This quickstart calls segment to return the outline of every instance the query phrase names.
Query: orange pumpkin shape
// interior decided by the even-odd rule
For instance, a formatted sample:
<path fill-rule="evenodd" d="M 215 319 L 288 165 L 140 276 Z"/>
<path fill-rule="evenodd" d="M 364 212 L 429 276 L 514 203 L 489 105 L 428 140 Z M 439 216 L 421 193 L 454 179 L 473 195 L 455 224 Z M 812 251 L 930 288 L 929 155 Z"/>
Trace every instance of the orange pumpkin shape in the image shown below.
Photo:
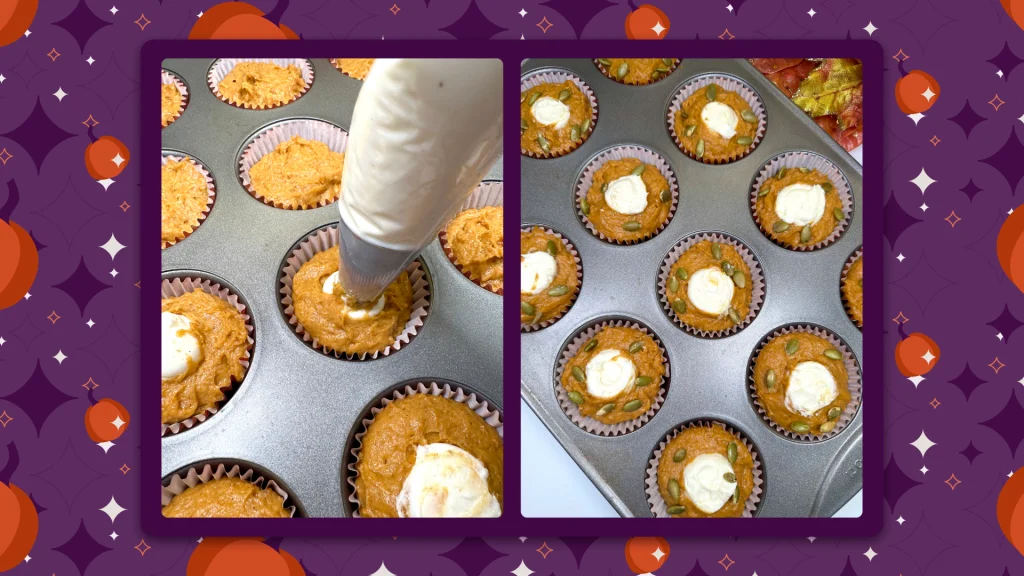
<path fill-rule="evenodd" d="M 7 308 L 21 301 L 34 281 L 38 270 L 38 252 L 35 242 L 24 228 L 10 220 L 10 215 L 19 201 L 19 193 L 15 183 L 12 179 L 8 184 L 8 198 L 0 213 L 0 310 Z"/>
<path fill-rule="evenodd" d="M 628 567 L 636 574 L 645 574 L 654 572 L 661 569 L 669 556 L 670 548 L 666 539 L 659 537 L 634 537 L 628 539 L 625 546 L 625 557 Z"/>
<path fill-rule="evenodd" d="M 1003 271 L 1019 290 L 1024 291 L 1024 246 L 1024 207 L 1017 207 L 1003 223 L 997 237 L 997 258 Z"/>
<path fill-rule="evenodd" d="M 920 70 L 912 70 L 898 81 L 895 88 L 895 95 L 897 104 L 903 113 L 907 115 L 926 112 L 936 102 L 940 92 L 939 84 L 932 76 Z"/>
<path fill-rule="evenodd" d="M 895 352 L 895 358 L 898 369 L 906 377 L 922 376 L 930 371 L 938 362 L 940 355 L 940 350 L 936 343 L 929 337 L 921 333 L 912 333 L 896 345 Z"/>
<path fill-rule="evenodd" d="M 130 415 L 123 405 L 109 398 L 102 398 L 87 409 L 85 416 L 85 425 L 86 431 L 91 440 L 97 443 L 114 441 L 125 432 L 130 421 Z"/>
<path fill-rule="evenodd" d="M 19 565 L 29 553 L 36 539 L 38 532 L 38 514 L 32 501 L 26 493 L 14 484 L 0 480 L 0 518 L 4 519 L 0 523 L 0 572 L 8 571 Z M 7 478 L 17 467 L 19 459 L 13 443 L 9 445 L 9 459 L 4 471 L 0 473 L 0 478 Z"/>
<path fill-rule="evenodd" d="M 38 5 L 38 0 L 3 0 L 0 4 L 0 47 L 6 46 L 21 38 L 32 22 L 37 11 Z"/>
<path fill-rule="evenodd" d="M 129 151 L 122 141 L 112 136 L 102 136 L 88 145 L 85 151 L 85 166 L 90 176 L 97 181 L 114 178 L 122 172 L 130 159 Z"/>
<path fill-rule="evenodd" d="M 643 4 L 626 16 L 625 24 L 625 34 L 629 40 L 657 40 L 665 38 L 670 27 L 670 22 L 666 14 L 660 9 L 650 4 Z"/>
<path fill-rule="evenodd" d="M 1024 554 L 1024 466 L 1015 472 L 1006 482 L 1000 492 L 997 499 L 997 518 L 1000 528 L 1004 535 L 1016 549 L 1019 553 Z"/>
<path fill-rule="evenodd" d="M 187 566 L 186 576 L 232 576 L 238 574 L 257 574 L 269 576 L 305 576 L 305 572 L 297 560 L 285 551 L 276 549 L 264 543 L 261 537 L 242 538 L 218 537 L 204 539 L 192 553 Z"/>
<path fill-rule="evenodd" d="M 1004 10 L 1010 17 L 1020 28 L 1024 29 L 1024 0 L 1001 0 L 1001 4 Z"/>
<path fill-rule="evenodd" d="M 277 20 L 288 4 L 287 0 L 279 0 L 278 6 L 270 13 L 265 13 L 258 8 L 246 2 L 222 2 L 205 11 L 202 17 L 198 20 L 189 33 L 188 39 L 262 39 L 271 40 L 298 39 L 298 35 L 282 24 L 278 24 Z"/>

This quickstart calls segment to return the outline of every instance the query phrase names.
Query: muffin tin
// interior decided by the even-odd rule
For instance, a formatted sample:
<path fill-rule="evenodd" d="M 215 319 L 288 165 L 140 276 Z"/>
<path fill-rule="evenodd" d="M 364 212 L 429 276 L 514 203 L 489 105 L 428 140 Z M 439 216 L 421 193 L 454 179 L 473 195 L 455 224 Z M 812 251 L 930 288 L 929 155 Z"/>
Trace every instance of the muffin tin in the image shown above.
<path fill-rule="evenodd" d="M 162 65 L 193 87 L 186 110 L 162 132 L 162 149 L 194 156 L 210 170 L 217 186 L 216 202 L 202 225 L 186 238 L 161 252 L 163 277 L 184 276 L 211 278 L 232 290 L 247 303 L 254 327 L 254 347 L 249 369 L 216 414 L 188 430 L 161 438 L 161 474 L 166 484 L 172 474 L 196 464 L 225 462 L 253 468 L 285 487 L 302 515 L 313 517 L 352 516 L 352 505 L 345 499 L 346 477 L 343 461 L 366 411 L 400 384 L 411 380 L 451 382 L 502 408 L 501 297 L 473 284 L 447 259 L 436 239 L 419 254 L 431 288 L 430 310 L 413 341 L 385 357 L 363 360 L 338 359 L 309 348 L 287 323 L 279 292 L 282 264 L 296 243 L 316 229 L 339 221 L 336 204 L 307 210 L 285 210 L 272 207 L 249 195 L 240 181 L 238 163 L 243 148 L 257 132 L 274 123 L 293 118 L 314 118 L 348 128 L 361 82 L 340 73 L 325 59 L 312 59 L 316 80 L 306 94 L 291 103 L 268 110 L 245 110 L 220 101 L 207 87 L 206 81 L 213 59 L 167 59 Z M 501 180 L 502 166 L 500 159 L 488 175 L 489 180 Z"/>
<path fill-rule="evenodd" d="M 581 292 L 571 309 L 553 325 L 521 334 L 521 395 L 616 510 L 625 517 L 653 517 L 645 490 L 646 469 L 663 437 L 685 422 L 696 420 L 715 420 L 741 431 L 758 448 L 763 465 L 764 490 L 757 517 L 830 517 L 862 487 L 862 411 L 876 408 L 862 405 L 849 425 L 829 439 L 813 442 L 790 440 L 775 432 L 753 408 L 748 392 L 748 363 L 760 342 L 777 329 L 794 323 L 820 325 L 838 335 L 861 361 L 862 333 L 846 315 L 838 285 L 845 262 L 862 243 L 862 168 L 745 60 L 684 59 L 668 77 L 648 86 L 627 86 L 606 78 L 589 59 L 529 59 L 522 65 L 522 76 L 549 69 L 569 71 L 591 85 L 602 114 L 592 135 L 574 151 L 554 159 L 522 158 L 522 225 L 548 226 L 569 239 L 579 251 L 583 269 Z M 649 327 L 667 350 L 673 378 L 664 403 L 651 419 L 632 432 L 612 437 L 593 434 L 574 424 L 558 404 L 558 359 L 574 336 L 589 325 L 609 319 L 632 319 Z M 681 240 L 695 233 L 722 233 L 745 243 L 760 264 L 764 277 L 764 300 L 755 318 L 738 332 L 716 339 L 690 334 L 672 321 L 662 306 L 658 286 L 660 269 L 668 252 Z M 750 191 L 761 167 L 777 155 L 791 151 L 811 151 L 825 156 L 840 169 L 850 185 L 855 205 L 849 226 L 834 244 L 804 253 L 781 247 L 761 232 L 750 213 Z M 607 148 L 635 144 L 656 151 L 668 161 L 679 183 L 678 208 L 665 229 L 649 240 L 633 245 L 616 245 L 602 240 L 585 228 L 576 207 L 576 185 L 586 165 Z M 668 128 L 667 113 L 675 94 L 685 83 L 702 74 L 723 74 L 740 79 L 757 92 L 765 107 L 767 121 L 764 136 L 755 149 L 741 159 L 714 166 L 690 158 L 675 145 Z"/>

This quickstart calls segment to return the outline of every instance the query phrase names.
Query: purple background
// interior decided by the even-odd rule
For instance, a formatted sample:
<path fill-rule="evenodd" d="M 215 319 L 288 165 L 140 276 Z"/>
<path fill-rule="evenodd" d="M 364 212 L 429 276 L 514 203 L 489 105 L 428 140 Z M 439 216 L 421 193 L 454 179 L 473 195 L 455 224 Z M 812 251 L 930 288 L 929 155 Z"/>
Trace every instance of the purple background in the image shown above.
<path fill-rule="evenodd" d="M 895 323 L 888 325 L 885 344 L 885 501 L 882 533 L 870 539 L 837 541 L 800 534 L 789 540 L 669 540 L 673 548 L 661 574 L 851 575 L 1024 574 L 1024 560 L 1000 534 L 994 512 L 996 495 L 1009 473 L 1022 465 L 1024 392 L 1021 388 L 1024 336 L 1014 336 L 1024 317 L 1024 299 L 998 268 L 994 239 L 1024 178 L 1024 85 L 1024 33 L 1005 14 L 997 1 L 863 0 L 710 0 L 699 2 L 661 1 L 672 23 L 668 38 L 866 38 L 868 21 L 886 56 L 906 54 L 905 69 L 924 69 L 941 84 L 941 95 L 917 125 L 899 111 L 891 94 L 900 73 L 891 59 L 884 74 L 885 173 L 883 262 L 885 277 L 884 317 L 905 321 L 904 331 L 928 333 L 943 350 L 937 365 L 917 387 L 897 372 L 890 356 L 899 338 Z M 40 532 L 27 560 L 12 574 L 182 574 L 196 539 L 143 538 L 137 509 L 140 427 L 134 422 L 106 453 L 88 439 L 81 420 L 89 404 L 83 384 L 122 403 L 134 417 L 139 414 L 139 195 L 139 158 L 133 158 L 106 191 L 85 172 L 86 123 L 98 134 L 119 137 L 134 155 L 139 151 L 139 47 L 150 38 L 183 38 L 211 0 L 43 0 L 29 35 L 0 50 L 0 182 L 16 180 L 22 198 L 11 218 L 29 230 L 40 246 L 40 269 L 28 299 L 0 313 L 0 445 L 15 444 L 20 461 L 11 481 L 30 494 L 39 511 Z M 606 1 L 408 0 L 383 1 L 378 0 L 292 1 L 281 21 L 307 38 L 622 38 L 627 3 Z M 340 540 L 285 538 L 280 546 L 301 560 L 309 574 L 371 575 L 382 567 L 399 576 L 502 574 L 573 575 L 627 574 L 622 538 L 564 539 L 529 536 L 524 539 Z M 923 169 L 935 181 L 924 192 L 911 182 Z M 113 257 L 101 248 L 113 235 L 124 248 Z M 911 444 L 923 434 L 935 444 L 924 453 Z M 113 519 L 102 511 L 113 498 L 123 510 Z M 253 1 L 269 12 L 274 0 Z M 0 450 L 0 469 L 10 457 Z"/>

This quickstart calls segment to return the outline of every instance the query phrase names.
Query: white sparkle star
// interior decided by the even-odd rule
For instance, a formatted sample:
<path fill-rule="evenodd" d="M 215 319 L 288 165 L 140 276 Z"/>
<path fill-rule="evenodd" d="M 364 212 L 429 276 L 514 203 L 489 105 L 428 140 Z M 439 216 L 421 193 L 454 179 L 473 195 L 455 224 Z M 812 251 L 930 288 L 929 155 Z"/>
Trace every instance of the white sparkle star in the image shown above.
<path fill-rule="evenodd" d="M 996 75 L 1000 78 L 1004 77 L 1003 76 L 1003 74 L 1002 70 L 997 70 L 997 71 Z"/>
<path fill-rule="evenodd" d="M 812 7 L 808 12 L 808 14 L 812 19 L 816 13 Z"/>
<path fill-rule="evenodd" d="M 519 13 L 521 17 L 525 17 L 526 16 L 528 12 L 524 9 L 520 9 Z"/>
<path fill-rule="evenodd" d="M 26 300 L 28 300 L 31 296 L 31 294 L 27 292 L 24 298 Z"/>
<path fill-rule="evenodd" d="M 869 549 L 863 554 L 868 558 L 869 562 L 877 555 L 877 554 L 870 546 Z"/>
<path fill-rule="evenodd" d="M 58 90 L 53 95 L 58 98 L 59 101 L 62 101 L 64 97 L 68 95 L 67 93 L 63 91 L 61 87 L 59 87 Z"/>
<path fill-rule="evenodd" d="M 111 539 L 114 540 L 119 536 L 116 532 L 117 531 L 113 531 L 110 535 Z"/>
<path fill-rule="evenodd" d="M 389 571 L 386 566 L 382 563 L 380 568 L 369 576 L 397 576 Z"/>
<path fill-rule="evenodd" d="M 3 337 L 0 337 L 0 346 L 2 346 L 6 341 Z"/>
<path fill-rule="evenodd" d="M 119 11 L 116 6 L 112 6 L 113 7 L 109 10 L 114 16 Z"/>
<path fill-rule="evenodd" d="M 119 273 L 116 269 L 112 269 L 109 274 L 113 277 L 117 278 L 116 277 Z"/>
<path fill-rule="evenodd" d="M 202 10 L 201 12 L 197 14 L 197 18 L 201 18 L 203 16 L 204 12 Z"/>
<path fill-rule="evenodd" d="M 930 365 L 931 361 L 936 358 L 931 352 L 929 348 L 924 355 L 922 357 L 926 362 L 926 363 Z"/>
<path fill-rule="evenodd" d="M 519 537 L 519 541 L 520 539 L 521 543 L 525 543 L 525 542 L 527 539 L 527 537 Z"/>
<path fill-rule="evenodd" d="M 733 11 L 733 7 L 730 3 L 729 5 L 727 5 L 726 9 L 731 12 Z"/>
<path fill-rule="evenodd" d="M 90 55 L 86 60 L 87 63 L 91 66 L 95 61 L 95 59 Z"/>
<path fill-rule="evenodd" d="M 996 337 L 1001 341 L 1003 339 L 1003 335 L 1001 333 L 997 333 Z"/>
<path fill-rule="evenodd" d="M 926 379 L 922 376 L 918 375 L 918 376 L 909 377 L 908 380 L 912 382 L 914 384 L 915 388 L 917 388 L 921 382 L 925 380 Z"/>
<path fill-rule="evenodd" d="M 923 203 L 920 208 L 923 212 L 927 210 L 929 208 L 926 203 Z"/>
<path fill-rule="evenodd" d="M 930 177 L 926 172 L 924 168 L 922 168 L 918 176 L 909 181 L 914 184 L 921 190 L 923 195 L 929 186 L 937 181 Z"/>
<path fill-rule="evenodd" d="M 656 23 L 656 25 L 651 28 L 656 34 L 656 36 L 660 37 L 662 32 L 666 29 L 661 25 L 660 20 Z"/>
<path fill-rule="evenodd" d="M 197 541 L 197 543 L 202 543 L 203 539 L 203 537 L 200 537 Z"/>
<path fill-rule="evenodd" d="M 651 555 L 657 560 L 655 561 L 660 561 L 663 556 L 664 558 L 665 554 L 664 552 L 660 550 L 660 547 L 657 547 L 655 551 Z"/>
<path fill-rule="evenodd" d="M 928 473 L 927 472 L 930 470 L 925 466 L 923 466 L 920 470 L 923 475 Z"/>
<path fill-rule="evenodd" d="M 109 187 L 116 181 L 112 179 L 104 179 L 102 180 L 98 180 L 97 182 L 103 186 L 105 191 L 106 190 L 110 188 Z"/>
<path fill-rule="evenodd" d="M 6 81 L 6 77 L 1 74 L 0 75 L 0 84 L 2 84 L 5 79 Z M 1022 118 L 1024 118 L 1023 116 Z"/>
<path fill-rule="evenodd" d="M 926 100 L 930 102 L 930 100 L 935 96 L 935 92 L 931 91 L 930 86 L 926 89 L 926 91 L 922 93 L 922 96 L 926 98 Z"/>
<path fill-rule="evenodd" d="M 30 561 L 32 559 L 31 556 L 27 555 L 26 556 L 24 560 L 26 563 Z"/>
<path fill-rule="evenodd" d="M 1008 478 L 1013 476 L 1014 474 L 1012 470 L 1011 472 L 1009 472 L 1007 476 Z"/>
<path fill-rule="evenodd" d="M 108 441 L 106 442 L 101 442 L 97 444 L 97 445 L 103 449 L 106 454 L 112 446 L 116 445 L 112 442 Z"/>
<path fill-rule="evenodd" d="M 1024 114 L 1022 114 L 1022 116 L 1017 119 L 1023 123 L 1024 123 Z"/>
<path fill-rule="evenodd" d="M 109 240 L 104 244 L 99 247 L 105 251 L 110 255 L 113 260 L 118 252 L 125 248 L 126 246 L 121 244 L 116 238 L 113 234 L 112 234 Z"/>
<path fill-rule="evenodd" d="M 1018 381 L 1020 384 L 1024 385 L 1024 377 L 1022 377 L 1022 379 Z M 0 338 L 0 344 L 2 344 L 3 340 L 4 339 Z"/>
<path fill-rule="evenodd" d="M 914 113 L 907 116 L 910 118 L 914 121 L 915 125 L 917 125 L 921 119 L 922 119 L 926 116 L 922 113 Z"/>
<path fill-rule="evenodd" d="M 896 257 L 898 261 L 902 263 L 902 262 L 906 257 L 901 253 Z"/>
<path fill-rule="evenodd" d="M 109 503 L 105 506 L 99 510 L 105 513 L 109 517 L 113 523 L 118 515 L 122 512 L 126 510 L 118 504 L 113 496 L 112 496 Z"/>
<path fill-rule="evenodd" d="M 923 430 L 918 438 L 918 439 L 910 443 L 913 446 L 918 449 L 923 458 L 927 451 L 936 444 L 928 438 Z"/>
<path fill-rule="evenodd" d="M 57 360 L 59 364 L 63 364 L 61 363 L 68 357 L 61 351 L 63 350 L 59 350 L 58 352 L 53 358 Z"/>
<path fill-rule="evenodd" d="M 901 516 L 895 521 L 901 525 L 905 522 L 904 518 Z"/>
<path fill-rule="evenodd" d="M 816 541 L 816 537 L 810 536 L 807 539 L 812 543 L 813 543 L 815 539 Z"/>
<path fill-rule="evenodd" d="M 118 416 L 116 416 L 115 420 L 111 422 L 118 430 L 126 423 L 120 418 L 119 414 Z"/>
<path fill-rule="evenodd" d="M 1008 215 L 1012 215 L 1013 211 L 1014 211 L 1012 207 L 1007 213 Z"/>
<path fill-rule="evenodd" d="M 86 323 L 86 325 L 90 328 L 92 328 L 95 324 L 95 322 L 91 319 L 89 319 Z"/>
<path fill-rule="evenodd" d="M 521 34 L 521 40 L 525 40 L 525 36 Z"/>
<path fill-rule="evenodd" d="M 869 36 L 871 36 L 872 35 L 874 31 L 878 30 L 877 26 L 876 28 L 873 24 L 870 20 L 866 27 L 862 28 L 868 32 Z"/>
<path fill-rule="evenodd" d="M 515 569 L 510 572 L 516 576 L 528 576 L 534 573 L 534 571 L 530 569 L 525 565 L 525 561 L 521 561 L 520 565 Z"/>
<path fill-rule="evenodd" d="M 32 34 L 31 30 L 26 30 L 24 34 L 24 37 L 28 37 Z"/>
<path fill-rule="evenodd" d="M 125 160 L 118 152 L 117 154 L 113 159 L 112 157 L 112 161 L 116 166 L 120 167 L 123 162 L 124 164 Z"/>

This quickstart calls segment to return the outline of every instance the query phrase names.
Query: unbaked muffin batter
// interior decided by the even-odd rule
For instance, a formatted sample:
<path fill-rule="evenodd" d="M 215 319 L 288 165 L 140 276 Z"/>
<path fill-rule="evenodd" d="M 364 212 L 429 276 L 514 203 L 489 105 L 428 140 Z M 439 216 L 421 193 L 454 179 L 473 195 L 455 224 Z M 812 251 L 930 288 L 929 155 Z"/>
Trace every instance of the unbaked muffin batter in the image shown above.
<path fill-rule="evenodd" d="M 503 206 L 488 206 L 478 209 L 469 209 L 459 213 L 446 227 L 447 240 L 457 265 L 469 272 L 471 278 L 490 290 L 496 292 L 503 291 Z"/>
<path fill-rule="evenodd" d="M 162 209 L 161 238 L 165 246 L 184 238 L 193 230 L 199 226 L 199 220 L 206 208 L 209 198 L 209 192 L 205 178 L 188 159 L 169 161 L 161 167 L 161 201 Z"/>
<path fill-rule="evenodd" d="M 339 199 L 340 191 L 344 154 L 330 150 L 327 145 L 319 141 L 306 139 L 296 135 L 275 147 L 273 151 L 260 158 L 248 171 L 252 188 L 263 200 L 284 208 L 301 209 L 316 207 Z"/>
<path fill-rule="evenodd" d="M 282 105 L 295 99 L 304 91 L 305 85 L 300 68 L 292 64 L 282 67 L 270 62 L 240 62 L 218 83 L 218 90 L 224 99 L 235 105 L 257 108 L 264 108 Z"/>
<path fill-rule="evenodd" d="M 243 518 L 283 518 L 290 517 L 290 512 L 283 507 L 284 498 L 270 488 L 263 489 L 247 480 L 223 477 L 185 489 L 182 493 L 174 497 L 162 510 L 163 516 L 169 518 L 213 518 L 220 517 Z"/>

